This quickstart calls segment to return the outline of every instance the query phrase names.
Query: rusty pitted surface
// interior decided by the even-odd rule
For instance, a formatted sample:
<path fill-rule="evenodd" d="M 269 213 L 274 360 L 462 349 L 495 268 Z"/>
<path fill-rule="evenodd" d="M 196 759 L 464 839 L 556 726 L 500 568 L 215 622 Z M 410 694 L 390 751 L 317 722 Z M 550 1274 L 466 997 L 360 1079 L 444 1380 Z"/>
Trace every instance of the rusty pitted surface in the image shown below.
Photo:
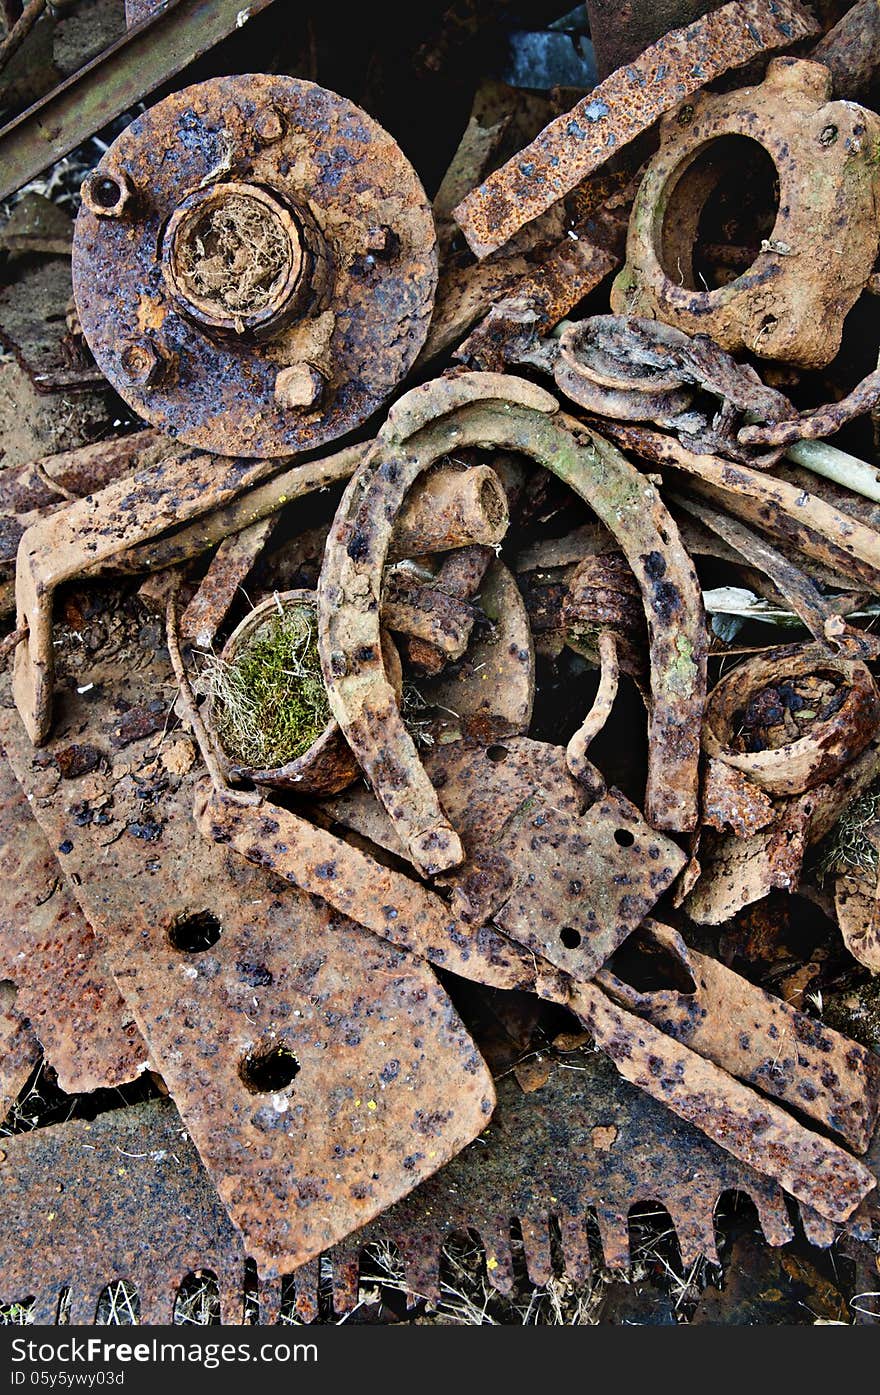
<path fill-rule="evenodd" d="M 622 1268 L 630 1262 L 628 1214 L 637 1201 L 651 1200 L 667 1209 L 687 1267 L 700 1256 L 717 1259 L 713 1209 L 724 1190 L 741 1190 L 754 1201 L 768 1244 L 785 1244 L 793 1235 L 780 1190 L 618 1076 L 608 1062 L 595 1052 L 566 1053 L 541 1089 L 523 1094 L 510 1076 L 498 1083 L 498 1106 L 488 1131 L 441 1172 L 336 1251 L 334 1269 L 346 1253 L 352 1260 L 365 1244 L 382 1238 L 398 1245 L 409 1290 L 435 1300 L 439 1295 L 439 1254 L 441 1246 L 455 1231 L 476 1231 L 486 1250 L 488 1282 L 505 1293 L 513 1287 L 510 1217 L 521 1220 L 529 1275 L 533 1283 L 545 1283 L 551 1278 L 549 1221 L 554 1218 L 560 1226 L 566 1275 L 576 1282 L 585 1280 L 593 1263 Z M 590 1251 L 585 1222 L 594 1213 L 602 1245 L 602 1255 Z"/>
<path fill-rule="evenodd" d="M 741 364 L 703 333 L 690 335 L 659 320 L 628 315 L 597 315 L 568 325 L 559 336 L 551 367 L 558 389 L 587 412 L 618 421 L 654 421 L 673 432 L 687 449 L 715 454 L 763 468 L 779 460 L 779 448 L 758 454 L 737 429 L 744 420 L 772 421 L 796 416 L 794 407 L 782 393 L 765 385 L 751 366 Z"/>
<path fill-rule="evenodd" d="M 180 775 L 151 740 L 130 744 L 108 784 L 110 827 L 90 817 L 84 777 L 63 781 L 61 798 L 41 794 L 40 763 L 13 712 L 3 720 L 3 743 L 51 845 L 66 846 L 64 872 L 79 879 L 74 892 L 102 942 L 106 959 L 234 1223 L 247 1238 L 248 1251 L 267 1275 L 293 1269 L 371 1218 L 454 1154 L 484 1127 L 495 1102 L 491 1080 L 447 997 L 427 967 L 289 887 L 274 884 L 224 849 L 194 838 L 191 817 L 195 772 Z M 118 721 L 112 701 L 96 706 L 72 693 L 62 713 L 62 731 L 48 754 L 68 743 L 71 728 L 92 745 L 107 749 Z M 169 676 L 163 663 L 113 684 L 115 702 L 149 693 Z"/>
<path fill-rule="evenodd" d="M 724 676 L 714 687 L 707 704 L 702 743 L 709 757 L 735 768 L 761 789 L 775 796 L 796 795 L 830 781 L 864 750 L 880 726 L 880 697 L 870 671 L 863 663 L 832 659 L 819 647 L 794 645 L 751 656 Z M 763 704 L 771 726 L 784 718 L 786 695 L 800 678 L 825 686 L 824 696 L 817 695 L 818 710 L 800 735 L 782 745 L 765 748 L 734 743 L 745 715 Z M 794 711 L 807 708 L 806 701 L 796 694 L 791 700 Z"/>
<path fill-rule="evenodd" d="M 95 195 L 83 203 L 74 241 L 74 289 L 84 334 L 103 372 L 142 417 L 192 446 L 250 456 L 278 456 L 316 447 L 353 430 L 383 403 L 410 368 L 427 334 L 437 276 L 435 234 L 430 207 L 415 172 L 394 140 L 370 116 L 343 97 L 298 78 L 251 75 L 217 78 L 173 94 L 126 127 L 89 178 Z"/>
<path fill-rule="evenodd" d="M 765 539 L 737 519 L 677 492 L 673 497 L 676 504 L 697 519 L 726 544 L 735 548 L 744 559 L 767 577 L 777 588 L 794 613 L 817 641 L 822 652 L 850 658 L 874 656 L 873 637 L 843 622 L 816 582 Z"/>
<path fill-rule="evenodd" d="M 6 980 L 0 983 L 0 1123 L 4 1119 L 40 1060 L 41 1054 L 40 1044 L 28 1021 L 15 1007 L 15 990 L 10 981 Z"/>
<path fill-rule="evenodd" d="M 408 489 L 427 467 L 452 449 L 468 445 L 499 446 L 527 454 L 561 478 L 584 499 L 615 534 L 639 582 L 648 623 L 652 661 L 649 771 L 645 810 L 653 827 L 683 830 L 694 827 L 697 819 L 697 741 L 705 694 L 706 640 L 701 598 L 694 568 L 653 485 L 602 439 L 555 411 L 554 398 L 520 379 L 502 375 L 465 373 L 415 389 L 397 403 L 374 447 L 344 494 L 328 542 L 319 585 L 319 651 L 332 709 L 373 788 L 403 832 L 408 854 L 420 870 L 435 874 L 462 861 L 461 841 L 439 808 L 383 674 L 378 639 L 378 607 L 391 527 Z"/>
<path fill-rule="evenodd" d="M 9 1225 L 0 1256 L 0 1303 L 33 1299 L 32 1321 L 46 1324 L 56 1322 L 62 1290 L 70 1290 L 70 1324 L 93 1324 L 101 1291 L 106 1285 L 122 1279 L 136 1286 L 141 1323 L 170 1323 L 178 1287 L 190 1272 L 205 1268 L 217 1275 L 223 1322 L 242 1322 L 245 1249 L 207 1177 L 173 1103 L 163 1099 L 102 1114 L 93 1121 L 75 1120 L 5 1140 L 0 1175 L 0 1208 Z"/>
<path fill-rule="evenodd" d="M 599 1048 L 609 1056 L 624 1078 L 659 1100 L 677 1116 L 697 1126 L 739 1160 L 778 1181 L 784 1189 L 829 1220 L 843 1222 L 878 1182 L 869 1169 L 841 1148 L 800 1124 L 794 1117 L 688 1047 L 613 1003 L 596 984 L 573 984 L 569 1004 Z"/>
<path fill-rule="evenodd" d="M 602 794 L 584 810 L 585 791 L 568 771 L 564 750 L 524 738 L 513 738 L 503 744 L 450 743 L 429 752 L 424 763 L 445 811 L 461 835 L 466 861 L 443 880 L 452 890 L 451 911 L 467 925 L 478 926 L 489 920 L 512 939 L 574 978 L 590 978 L 626 936 L 635 930 L 684 865 L 684 855 L 673 841 L 652 832 L 634 805 L 615 790 L 606 790 L 595 767 L 592 783 Z M 397 830 L 377 804 L 355 791 L 327 803 L 335 819 L 389 851 L 400 852 Z M 484 979 L 479 965 L 465 969 L 466 976 Z"/>
<path fill-rule="evenodd" d="M 732 819 L 733 833 L 704 833 L 700 851 L 702 871 L 696 885 L 689 886 L 683 903 L 689 917 L 699 924 L 719 925 L 734 916 L 740 909 L 762 899 L 774 890 L 794 892 L 799 884 L 806 849 L 828 834 L 849 803 L 868 790 L 880 776 L 880 743 L 875 736 L 864 749 L 831 783 L 817 786 L 803 794 L 773 801 L 773 818 L 756 832 L 738 833 Z"/>
<path fill-rule="evenodd" d="M 520 961 L 519 983 L 571 1009 L 624 1076 L 751 1167 L 770 1176 L 829 1220 L 844 1221 L 877 1181 L 860 1163 L 700 1054 L 610 1001 L 597 984 L 563 979 L 549 967 L 567 973 L 590 972 L 590 945 L 604 940 L 608 954 L 636 925 L 618 926 L 615 937 L 602 922 L 601 908 L 583 936 L 571 923 L 573 903 L 585 901 L 585 888 L 559 874 L 565 843 L 553 829 L 561 814 L 536 794 L 522 799 L 522 776 L 534 751 L 523 749 L 508 790 L 510 814 L 497 813 L 473 831 L 479 853 L 451 878 L 454 917 L 443 927 L 445 902 L 436 894 L 417 887 L 321 830 L 314 830 L 287 810 L 233 804 L 217 796 L 197 805 L 197 820 L 207 836 L 356 916 L 377 933 L 489 987 L 514 987 L 517 963 L 514 946 L 485 925 L 476 935 L 473 927 L 491 917 L 531 953 L 531 985 L 527 962 Z M 637 813 L 617 796 L 613 816 L 597 805 L 595 819 L 638 842 Z M 455 785 L 459 799 L 485 789 L 488 774 L 468 754 L 465 774 Z M 617 912 L 641 923 L 648 909 L 637 894 L 624 895 Z M 332 854 L 335 843 L 339 853 L 329 862 L 315 863 L 320 848 Z M 471 818 L 479 817 L 479 796 L 467 800 Z M 523 870 L 504 854 L 512 842 Z M 377 902 L 396 895 L 404 899 L 379 909 Z M 358 858 L 364 868 L 358 885 L 354 875 Z M 582 873 L 585 850 L 583 838 L 578 849 Z M 647 852 L 646 872 L 658 861 Z M 550 856 L 550 882 L 542 885 Z M 535 835 L 535 824 L 552 831 Z M 650 890 L 655 897 L 666 882 Z"/>
<path fill-rule="evenodd" d="M 73 1094 L 121 1084 L 137 1077 L 147 1065 L 147 1049 L 106 965 L 92 929 L 62 877 L 57 858 L 36 821 L 6 759 L 0 761 L 0 839 L 4 852 L 4 878 L 0 902 L 0 977 L 16 984 L 15 1010 L 27 1017 L 63 1090 Z M 46 771 L 50 785 L 61 778 L 54 762 Z"/>
<path fill-rule="evenodd" d="M 637 991 L 607 968 L 596 979 L 614 1000 L 649 1019 L 659 1028 L 739 1078 L 814 1119 L 841 1137 L 857 1152 L 864 1154 L 873 1136 L 880 1109 L 880 1057 L 753 984 L 710 957 L 689 948 L 679 934 L 669 927 L 648 920 L 639 932 L 640 946 L 658 955 L 669 955 L 690 979 L 694 990 L 659 989 L 651 991 Z"/>
<path fill-rule="evenodd" d="M 729 69 L 742 66 L 763 53 L 786 47 L 819 31 L 811 16 L 796 0 L 734 0 L 683 29 L 671 30 L 631 63 L 612 73 L 570 111 L 558 117 L 531 143 L 464 198 L 453 212 L 476 256 L 483 257 L 505 244 L 519 229 L 544 212 L 661 116 Z"/>
<path fill-rule="evenodd" d="M 721 347 L 808 367 L 821 367 L 832 361 L 840 346 L 844 319 L 867 282 L 880 244 L 875 209 L 878 185 L 874 152 L 880 133 L 880 118 L 851 102 L 831 102 L 831 75 L 823 65 L 790 58 L 772 59 L 762 85 L 719 95 L 702 94 L 664 123 L 660 150 L 648 166 L 634 205 L 627 245 L 627 263 L 611 290 L 613 311 L 657 318 L 683 331 L 708 333 Z M 699 285 L 692 265 L 699 217 L 710 189 L 719 182 L 722 144 L 734 140 L 755 142 L 772 161 L 779 184 L 778 209 L 773 227 L 752 265 L 725 285 L 711 290 Z M 810 275 L 801 274 L 798 258 L 809 257 Z M 847 234 L 842 247 L 839 230 L 845 223 Z"/>
<path fill-rule="evenodd" d="M 667 1207 L 686 1263 L 717 1256 L 712 1213 L 723 1191 L 747 1193 L 756 1206 L 767 1243 L 784 1245 L 793 1235 L 780 1190 L 624 1082 L 598 1054 L 578 1052 L 563 1059 L 576 1070 L 556 1068 L 541 1090 L 524 1095 L 511 1077 L 498 1082 L 498 1104 L 490 1127 L 430 1180 L 328 1253 L 336 1315 L 341 1316 L 354 1307 L 359 1256 L 368 1244 L 390 1239 L 400 1250 L 411 1295 L 438 1299 L 440 1249 L 457 1230 L 475 1230 L 486 1250 L 488 1282 L 504 1293 L 512 1287 L 511 1219 L 520 1219 L 531 1280 L 545 1283 L 550 1218 L 560 1221 L 566 1277 L 582 1283 L 593 1265 L 629 1263 L 628 1213 L 635 1202 L 651 1200 Z M 70 1322 L 93 1322 L 100 1291 L 121 1278 L 136 1288 L 140 1322 L 169 1322 L 177 1289 L 188 1272 L 206 1268 L 217 1277 L 223 1323 L 242 1322 L 246 1248 L 223 1208 L 171 1100 L 159 1100 L 4 1140 L 0 1213 L 5 1221 L 0 1242 L 0 1303 L 34 1298 L 33 1321 L 46 1324 L 56 1320 L 62 1289 L 70 1289 Z M 294 1274 L 297 1315 L 311 1319 L 317 1312 L 317 1275 L 311 1262 Z M 277 1320 L 279 1287 L 270 1281 L 260 1284 L 260 1323 Z M 590 1252 L 585 1223 L 594 1211 L 604 1253 Z M 44 1245 L 46 1212 L 53 1211 L 53 1246 Z"/>

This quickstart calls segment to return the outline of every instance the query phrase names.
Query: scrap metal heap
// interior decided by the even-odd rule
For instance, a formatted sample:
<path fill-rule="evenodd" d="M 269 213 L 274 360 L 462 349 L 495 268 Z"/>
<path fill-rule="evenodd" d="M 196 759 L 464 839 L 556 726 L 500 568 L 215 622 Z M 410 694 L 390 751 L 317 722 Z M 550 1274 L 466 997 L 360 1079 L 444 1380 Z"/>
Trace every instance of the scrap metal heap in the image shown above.
<path fill-rule="evenodd" d="M 128 124 L 86 177 L 71 250 L 77 331 L 101 372 L 149 429 L 4 468 L 0 566 L 13 678 L 3 700 L 0 1090 L 9 1109 L 43 1057 L 71 1094 L 144 1080 L 144 1102 L 3 1139 L 2 1304 L 33 1299 L 33 1316 L 51 1322 L 67 1289 L 71 1321 L 89 1321 L 106 1283 L 134 1283 L 142 1322 L 166 1320 L 184 1274 L 205 1267 L 218 1274 L 224 1321 L 241 1321 L 245 1260 L 256 1261 L 262 1321 L 277 1317 L 281 1277 L 293 1275 L 300 1316 L 316 1316 L 320 1257 L 329 1255 L 336 1314 L 356 1305 L 358 1252 L 378 1239 L 399 1246 L 411 1295 L 437 1299 L 439 1250 L 454 1231 L 479 1232 L 491 1285 L 512 1287 L 511 1218 L 518 1222 L 532 1281 L 551 1277 L 553 1235 L 569 1278 L 628 1263 L 630 1209 L 649 1200 L 668 1210 L 685 1264 L 717 1257 L 713 1213 L 723 1192 L 748 1193 L 771 1246 L 793 1238 L 786 1193 L 810 1242 L 877 1245 L 880 1030 L 824 1009 L 859 997 L 880 970 L 880 640 L 880 488 L 874 463 L 880 384 L 870 307 L 880 285 L 880 118 L 837 84 L 880 66 L 880 49 L 846 62 L 860 30 L 848 16 L 826 35 L 798 0 L 733 0 L 633 54 L 602 6 L 590 6 L 597 53 L 626 55 L 580 102 L 550 119 L 482 95 L 433 208 L 397 142 L 355 104 L 304 79 L 254 75 L 214 79 L 173 93 Z M 475 1001 L 510 1028 L 531 1001 L 512 1067 L 503 1069 Z M 102 381 L 86 357 L 82 387 Z"/>

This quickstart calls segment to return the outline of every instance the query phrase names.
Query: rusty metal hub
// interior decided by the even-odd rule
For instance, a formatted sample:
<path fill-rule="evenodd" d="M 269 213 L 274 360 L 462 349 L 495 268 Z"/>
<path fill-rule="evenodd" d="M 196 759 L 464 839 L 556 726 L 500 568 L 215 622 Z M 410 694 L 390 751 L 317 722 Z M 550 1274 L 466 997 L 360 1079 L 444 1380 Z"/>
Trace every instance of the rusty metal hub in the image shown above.
<path fill-rule="evenodd" d="M 354 104 L 311 83 L 286 77 L 250 75 L 214 79 L 171 96 L 131 123 L 85 181 L 74 243 L 73 285 L 84 334 L 103 372 L 138 414 L 184 442 L 223 454 L 270 457 L 311 449 L 354 429 L 388 397 L 413 363 L 427 332 L 436 281 L 435 236 L 431 210 L 416 174 L 393 139 Z"/>

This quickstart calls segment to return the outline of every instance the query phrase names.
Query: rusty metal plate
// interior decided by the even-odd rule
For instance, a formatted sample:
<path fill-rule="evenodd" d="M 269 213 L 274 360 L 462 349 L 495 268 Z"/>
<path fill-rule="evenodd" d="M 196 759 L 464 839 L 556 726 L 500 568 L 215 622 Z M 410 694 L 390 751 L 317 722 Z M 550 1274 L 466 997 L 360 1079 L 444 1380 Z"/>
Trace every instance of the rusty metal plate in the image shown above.
<path fill-rule="evenodd" d="M 564 750 L 525 738 L 512 738 L 500 744 L 451 743 L 426 753 L 425 768 L 437 791 L 443 809 L 459 832 L 466 857 L 463 866 L 443 879 L 453 892 L 451 910 L 469 926 L 490 921 L 517 943 L 577 979 L 590 979 L 615 949 L 639 925 L 684 865 L 685 856 L 673 842 L 650 829 L 637 809 L 616 790 L 608 790 L 584 812 L 584 792 L 567 770 Z M 396 829 L 376 801 L 364 792 L 353 791 L 325 804 L 337 820 L 390 851 L 402 852 Z M 481 967 L 473 961 L 467 975 L 480 979 Z"/>
<path fill-rule="evenodd" d="M 333 1272 L 341 1274 L 340 1256 L 381 1238 L 392 1240 L 400 1249 L 409 1290 L 436 1300 L 439 1296 L 440 1246 L 455 1232 L 476 1230 L 486 1250 L 488 1282 L 505 1293 L 513 1287 L 510 1218 L 521 1221 L 530 1279 L 545 1284 L 552 1276 L 549 1221 L 559 1222 L 566 1275 L 582 1282 L 600 1255 L 590 1254 L 585 1222 L 595 1212 L 606 1266 L 619 1268 L 630 1263 L 628 1213 L 640 1201 L 652 1201 L 668 1209 L 686 1267 L 702 1255 L 717 1262 L 713 1215 L 719 1197 L 727 1190 L 743 1191 L 755 1202 L 766 1239 L 772 1245 L 786 1244 L 793 1234 L 780 1190 L 623 1080 L 600 1054 L 581 1051 L 569 1054 L 540 1089 L 524 1094 L 511 1077 L 498 1082 L 498 1109 L 487 1132 L 430 1181 L 336 1251 Z M 336 1311 L 346 1308 L 345 1290 L 337 1291 Z"/>
<path fill-rule="evenodd" d="M 855 1151 L 864 1154 L 874 1134 L 880 1109 L 880 1058 L 872 1052 L 746 980 L 716 960 L 688 947 L 679 934 L 669 927 L 647 920 L 638 933 L 639 948 L 649 956 L 674 961 L 690 979 L 693 988 L 638 991 L 605 968 L 596 979 L 614 1000 L 649 1019 L 662 1030 L 771 1097 L 779 1099 L 843 1137 Z"/>
<path fill-rule="evenodd" d="M 412 167 L 388 133 L 351 102 L 308 82 L 284 76 L 221 77 L 174 94 L 138 118 L 117 138 L 87 182 L 74 236 L 73 289 L 84 333 L 102 371 L 139 415 L 185 442 L 218 452 L 277 457 L 315 447 L 354 429 L 382 404 L 409 369 L 427 334 L 437 275 L 434 225 L 429 204 Z"/>
<path fill-rule="evenodd" d="M 11 980 L 17 988 L 15 1009 L 28 1019 L 63 1090 L 72 1094 L 118 1085 L 135 1078 L 147 1067 L 147 1049 L 105 964 L 93 932 L 63 880 L 55 854 L 31 814 L 28 803 L 5 758 L 0 763 L 0 845 L 3 849 L 4 881 L 0 890 L 0 977 Z M 43 773 L 44 789 L 56 787 L 63 777 L 54 762 Z M 91 759 L 87 746 L 69 745 L 66 760 Z"/>
<path fill-rule="evenodd" d="M 759 56 L 819 32 L 814 20 L 795 0 L 734 0 L 689 26 L 669 32 L 628 65 L 611 74 L 570 111 L 553 120 L 536 139 L 473 190 L 452 212 L 476 255 L 482 258 L 503 245 L 519 230 L 580 184 L 589 174 L 656 121 L 658 117 L 725 72 Z"/>
<path fill-rule="evenodd" d="M 107 778 L 109 824 L 94 819 L 83 776 L 67 780 L 50 796 L 40 795 L 42 752 L 36 756 L 14 713 L 5 712 L 3 742 L 50 844 L 64 850 L 64 873 L 79 878 L 74 892 L 103 944 L 105 958 L 147 1042 L 151 1060 L 164 1079 L 231 1215 L 265 1274 L 287 1272 L 383 1209 L 454 1154 L 484 1126 L 495 1101 L 490 1077 L 445 994 L 428 967 L 364 932 L 344 918 L 197 837 L 191 818 L 196 771 L 180 774 L 180 761 L 151 738 L 130 743 L 114 759 Z M 100 671 L 105 702 L 94 704 L 78 692 L 65 693 L 50 757 L 76 740 L 112 752 L 121 702 L 140 709 L 169 683 L 169 672 L 158 658 L 148 667 Z"/>
<path fill-rule="evenodd" d="M 3 1140 L 3 1160 L 0 1164 L 0 1212 L 4 1221 L 0 1243 L 0 1303 L 33 1299 L 32 1320 L 38 1323 L 55 1322 L 62 1290 L 70 1290 L 70 1323 L 93 1324 L 101 1291 L 106 1284 L 125 1279 L 137 1288 L 141 1323 L 170 1323 L 176 1291 L 189 1272 L 205 1267 L 217 1275 L 223 1322 L 242 1321 L 245 1249 L 208 1179 L 174 1105 L 166 1099 L 112 1111 L 90 1121 L 76 1120 Z"/>

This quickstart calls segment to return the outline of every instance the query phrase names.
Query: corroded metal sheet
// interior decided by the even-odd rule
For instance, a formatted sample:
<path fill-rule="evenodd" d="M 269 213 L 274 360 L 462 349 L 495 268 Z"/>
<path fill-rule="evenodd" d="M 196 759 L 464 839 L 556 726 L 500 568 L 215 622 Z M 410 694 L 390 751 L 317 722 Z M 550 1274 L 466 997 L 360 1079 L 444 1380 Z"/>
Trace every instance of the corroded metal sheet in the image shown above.
<path fill-rule="evenodd" d="M 0 984 L 0 1120 L 5 1119 L 11 1107 L 39 1061 L 41 1053 L 40 1045 L 26 1018 L 14 1006 L 14 991 L 7 980 Z"/>
<path fill-rule="evenodd" d="M 763 53 L 786 46 L 818 32 L 818 26 L 796 0 L 734 0 L 684 29 L 670 31 L 628 65 L 611 74 L 574 108 L 556 119 L 530 144 L 473 190 L 453 212 L 474 253 L 480 258 L 504 245 L 522 226 L 543 213 L 660 116 L 730 68 L 741 66 Z"/>
<path fill-rule="evenodd" d="M 784 1245 L 793 1235 L 780 1190 L 620 1078 L 606 1060 L 592 1052 L 567 1054 L 540 1089 L 524 1094 L 510 1076 L 498 1084 L 498 1108 L 488 1131 L 435 1177 L 334 1253 L 334 1273 L 340 1273 L 339 1255 L 356 1253 L 366 1243 L 386 1238 L 399 1246 L 409 1290 L 436 1300 L 439 1296 L 439 1257 L 441 1245 L 455 1232 L 476 1231 L 486 1249 L 488 1281 L 503 1292 L 514 1285 L 509 1221 L 521 1220 L 530 1279 L 537 1284 L 551 1279 L 549 1221 L 559 1222 L 566 1275 L 583 1282 L 592 1262 L 617 1267 L 630 1263 L 628 1215 L 638 1201 L 652 1201 L 666 1208 L 677 1234 L 685 1267 L 702 1255 L 717 1262 L 713 1215 L 718 1198 L 727 1190 L 743 1191 L 755 1202 L 767 1242 Z M 604 1254 L 590 1254 L 585 1223 L 594 1213 Z M 344 1306 L 344 1293 L 338 1294 L 337 1311 Z"/>
<path fill-rule="evenodd" d="M 641 947 L 651 953 L 670 956 L 692 981 L 692 990 L 661 989 L 639 992 L 606 969 L 597 978 L 609 995 L 726 1070 L 807 1115 L 844 1138 L 857 1152 L 864 1153 L 873 1137 L 880 1109 L 880 1057 L 745 979 L 716 960 L 686 946 L 680 935 L 669 927 L 648 921 L 640 931 Z"/>
<path fill-rule="evenodd" d="M 0 1243 L 0 1303 L 34 1299 L 31 1318 L 38 1323 L 55 1322 L 62 1290 L 69 1290 L 71 1324 L 93 1323 L 102 1288 L 121 1279 L 136 1286 L 141 1323 L 170 1323 L 177 1289 L 189 1272 L 207 1268 L 218 1277 L 223 1322 L 242 1322 L 245 1250 L 205 1172 L 173 1104 L 165 1099 L 101 1114 L 94 1121 L 76 1120 L 5 1139 L 0 1170 L 0 1212 L 4 1221 Z"/>
<path fill-rule="evenodd" d="M 492 849 L 448 878 L 453 887 L 452 904 L 380 864 L 285 809 L 250 805 L 217 795 L 199 803 L 196 819 L 205 834 L 351 915 L 379 935 L 486 986 L 505 987 L 522 986 L 570 1009 L 624 1076 L 748 1165 L 767 1173 L 828 1220 L 843 1221 L 876 1183 L 874 1176 L 853 1157 L 689 1047 L 613 1003 L 596 984 L 564 977 L 589 956 L 589 936 L 566 924 L 565 892 L 576 894 L 573 881 L 565 889 L 557 876 L 553 895 L 546 895 L 534 870 L 517 885 L 510 861 Z M 512 931 L 522 942 L 526 963 L 511 953 L 519 947 L 485 923 L 491 915 L 498 921 L 509 900 L 513 909 Z M 632 911 L 636 921 L 646 914 L 644 900 L 623 896 L 618 909 L 621 916 Z M 597 914 L 591 930 L 613 945 L 615 931 Z M 515 811 L 528 814 L 536 800 L 516 800 Z M 581 883 L 576 892 L 586 900 L 586 889 Z M 633 837 L 632 828 L 618 830 Z"/>
<path fill-rule="evenodd" d="M 844 1222 L 878 1182 L 873 1173 L 851 1154 L 800 1124 L 793 1116 L 734 1078 L 729 1073 L 647 1022 L 621 1010 L 595 984 L 574 984 L 569 1004 L 602 1051 L 609 1055 L 624 1078 L 663 1102 L 675 1115 L 695 1125 L 741 1161 L 774 1177 L 787 1191 L 830 1221 Z"/>
<path fill-rule="evenodd" d="M 542 1088 L 524 1095 L 511 1076 L 498 1083 L 498 1108 L 488 1129 L 432 1178 L 328 1253 L 335 1311 L 340 1317 L 356 1303 L 359 1257 L 366 1245 L 385 1240 L 399 1247 L 411 1296 L 438 1299 L 440 1247 L 458 1231 L 477 1232 L 486 1251 L 488 1281 L 502 1292 L 512 1288 L 511 1221 L 521 1222 L 530 1278 L 540 1284 L 550 1278 L 547 1256 L 551 1218 L 560 1225 L 565 1276 L 576 1283 L 586 1280 L 591 1264 L 629 1264 L 628 1213 L 637 1202 L 654 1201 L 668 1210 L 686 1266 L 702 1255 L 717 1260 L 712 1212 L 723 1192 L 737 1190 L 753 1199 L 768 1244 L 785 1244 L 793 1234 L 780 1191 L 629 1085 L 596 1052 L 568 1052 Z M 123 1278 L 136 1289 L 140 1322 L 170 1322 L 176 1290 L 188 1272 L 206 1268 L 217 1277 L 223 1323 L 242 1321 L 246 1247 L 229 1221 L 171 1100 L 159 1100 L 4 1140 L 5 1159 L 0 1166 L 0 1303 L 34 1298 L 33 1319 L 54 1322 L 62 1290 L 70 1289 L 72 1323 L 91 1322 L 103 1286 Z M 295 1273 L 296 1309 L 306 1317 L 317 1311 L 317 1273 L 310 1263 Z M 277 1316 L 277 1284 L 260 1284 L 261 1323 Z M 591 1253 L 585 1224 L 594 1213 L 604 1253 Z"/>
<path fill-rule="evenodd" d="M 28 1018 L 63 1089 L 72 1094 L 118 1085 L 135 1078 L 147 1066 L 147 1050 L 132 1017 L 107 968 L 90 925 L 64 881 L 56 857 L 31 814 L 28 803 L 5 758 L 0 763 L 0 844 L 3 850 L 4 879 L 0 893 L 0 976 L 16 984 L 16 1010 Z M 56 765 L 43 772 L 49 788 L 62 778 Z"/>
<path fill-rule="evenodd" d="M 231 1216 L 266 1274 L 293 1269 L 383 1209 L 454 1154 L 485 1125 L 495 1101 L 491 1080 L 447 997 L 428 968 L 292 889 L 280 887 L 224 850 L 195 838 L 191 820 L 194 773 L 178 774 L 148 740 L 130 743 L 109 773 L 105 824 L 91 817 L 82 777 L 63 781 L 59 795 L 40 796 L 40 763 L 14 713 L 5 713 L 2 741 L 52 847 L 66 846 L 64 872 L 79 879 L 74 891 L 103 945 L 105 957 Z M 102 679 L 109 701 L 96 706 L 77 693 L 67 694 L 50 757 L 77 733 L 80 740 L 107 751 L 119 722 L 114 702 L 144 703 L 170 675 L 158 658 L 150 668 Z"/>

